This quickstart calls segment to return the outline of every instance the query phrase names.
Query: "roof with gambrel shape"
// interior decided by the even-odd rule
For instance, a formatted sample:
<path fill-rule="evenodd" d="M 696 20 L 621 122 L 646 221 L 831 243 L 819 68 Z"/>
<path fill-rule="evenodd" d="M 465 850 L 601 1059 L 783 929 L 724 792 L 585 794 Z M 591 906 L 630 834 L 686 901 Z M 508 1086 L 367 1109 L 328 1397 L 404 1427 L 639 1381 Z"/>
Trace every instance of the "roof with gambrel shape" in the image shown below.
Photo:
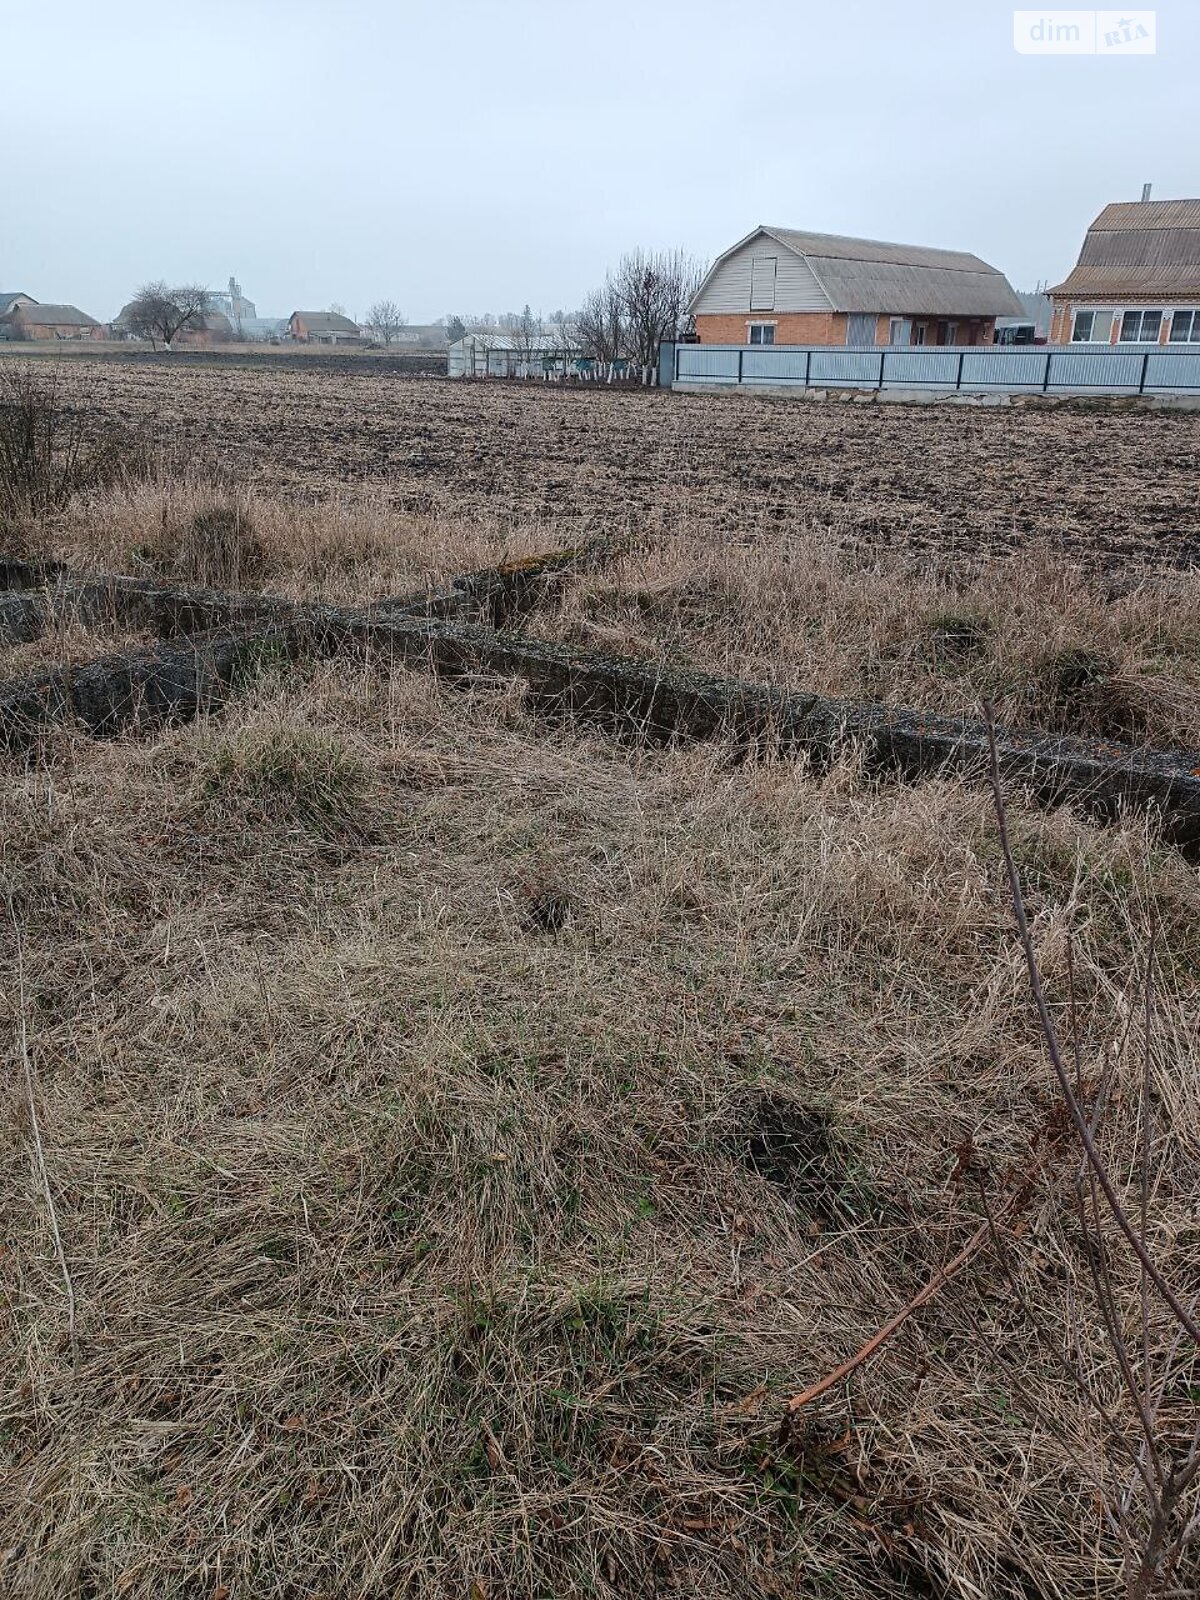
<path fill-rule="evenodd" d="M 288 321 L 299 318 L 309 333 L 330 333 L 359 334 L 358 325 L 347 317 L 337 313 L 296 311 Z"/>
<path fill-rule="evenodd" d="M 1056 295 L 1080 295 L 1127 298 L 1195 298 L 1200 296 L 1200 198 L 1183 200 L 1119 202 L 1107 205 L 1088 229 L 1076 266 L 1063 281 L 1047 292 Z"/>
<path fill-rule="evenodd" d="M 1022 308 L 1004 275 L 980 258 L 967 252 L 761 225 L 717 259 L 692 301 L 695 308 L 711 279 L 727 259 L 762 234 L 804 259 L 835 312 L 875 312 L 911 315 L 986 317 L 1020 315 Z"/>

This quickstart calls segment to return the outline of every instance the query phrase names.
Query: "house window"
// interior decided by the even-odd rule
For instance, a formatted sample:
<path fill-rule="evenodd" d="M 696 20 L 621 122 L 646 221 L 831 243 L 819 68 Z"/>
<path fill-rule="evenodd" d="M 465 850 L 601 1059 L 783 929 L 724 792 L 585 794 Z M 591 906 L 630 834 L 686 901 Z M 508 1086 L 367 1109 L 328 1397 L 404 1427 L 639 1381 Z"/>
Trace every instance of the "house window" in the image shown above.
<path fill-rule="evenodd" d="M 912 341 L 913 345 L 918 346 L 924 346 L 926 343 L 926 325 L 923 323 L 918 323 L 913 326 Z"/>
<path fill-rule="evenodd" d="M 1163 315 L 1162 310 L 1133 310 L 1122 313 L 1120 336 L 1120 342 L 1157 342 Z"/>
<path fill-rule="evenodd" d="M 1172 314 L 1169 336 L 1169 341 L 1175 343 L 1200 342 L 1200 308 L 1189 310 L 1175 310 Z"/>
<path fill-rule="evenodd" d="M 874 313 L 852 313 L 848 316 L 846 342 L 850 346 L 866 346 L 875 344 L 878 319 Z"/>
<path fill-rule="evenodd" d="M 776 324 L 767 322 L 748 323 L 748 342 L 752 345 L 773 345 L 775 341 Z"/>
<path fill-rule="evenodd" d="M 911 341 L 912 328 L 911 319 L 895 317 L 890 319 L 888 339 L 890 345 L 908 345 Z"/>
<path fill-rule="evenodd" d="M 1072 332 L 1072 342 L 1087 342 L 1110 343 L 1112 322 L 1114 314 L 1111 310 L 1075 310 Z"/>

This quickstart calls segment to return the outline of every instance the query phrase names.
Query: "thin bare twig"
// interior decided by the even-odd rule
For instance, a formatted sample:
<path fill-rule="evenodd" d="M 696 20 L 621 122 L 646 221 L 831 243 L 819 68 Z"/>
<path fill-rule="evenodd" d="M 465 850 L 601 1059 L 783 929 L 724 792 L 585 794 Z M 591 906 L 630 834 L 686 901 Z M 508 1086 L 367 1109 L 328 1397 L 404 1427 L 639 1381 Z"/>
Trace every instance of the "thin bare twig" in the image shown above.
<path fill-rule="evenodd" d="M 937 1270 L 918 1293 L 910 1299 L 896 1316 L 864 1343 L 856 1353 L 824 1378 L 787 1401 L 786 1413 L 789 1417 L 821 1396 L 873 1357 L 882 1346 L 905 1324 L 914 1313 L 933 1298 L 977 1253 L 990 1236 L 991 1221 L 981 1225 L 957 1254 L 945 1265 Z"/>
<path fill-rule="evenodd" d="M 23 936 L 11 895 L 6 896 L 16 942 L 16 972 L 18 996 L 18 1048 L 23 1070 L 32 1139 L 57 1260 L 62 1277 L 67 1306 L 69 1340 L 73 1359 L 77 1356 L 75 1292 L 65 1253 L 51 1186 L 37 1111 L 34 1073 L 28 1039 L 26 994 L 24 968 Z"/>
<path fill-rule="evenodd" d="M 1072 1085 L 1063 1058 L 1045 994 L 1009 835 L 996 742 L 993 706 L 986 704 L 986 712 L 992 790 L 1001 844 L 1017 926 L 1047 1052 L 1067 1106 L 1070 1119 L 1115 1222 L 1126 1237 L 1154 1287 L 1190 1336 L 1200 1345 L 1200 1326 L 1159 1270 L 1128 1215 L 1095 1144 L 1092 1129 Z"/>

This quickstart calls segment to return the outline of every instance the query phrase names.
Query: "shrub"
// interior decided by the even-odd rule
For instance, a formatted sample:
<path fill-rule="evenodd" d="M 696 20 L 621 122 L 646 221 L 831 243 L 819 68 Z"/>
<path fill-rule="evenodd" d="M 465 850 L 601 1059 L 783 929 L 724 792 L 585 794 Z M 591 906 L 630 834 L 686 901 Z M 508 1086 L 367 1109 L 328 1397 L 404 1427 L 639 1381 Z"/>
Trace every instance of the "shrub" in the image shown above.
<path fill-rule="evenodd" d="M 207 587 L 239 588 L 254 584 L 260 577 L 266 562 L 263 548 L 256 535 L 251 517 L 245 507 L 235 502 L 219 502 L 200 508 L 186 523 L 165 538 L 167 548 L 162 552 L 167 564 L 182 578 Z"/>
<path fill-rule="evenodd" d="M 264 820 L 299 823 L 307 832 L 326 838 L 362 835 L 369 827 L 370 804 L 368 774 L 362 762 L 334 735 L 299 726 L 264 730 L 246 729 L 225 735 L 207 755 L 200 772 L 200 791 L 208 798 L 247 802 Z"/>
<path fill-rule="evenodd" d="M 126 452 L 122 441 L 112 434 L 97 444 L 86 442 L 81 417 L 60 403 L 55 382 L 22 370 L 0 377 L 0 533 L 27 537 L 31 525 L 39 524 L 63 509 L 76 493 L 108 480 L 119 471 Z"/>
<path fill-rule="evenodd" d="M 1143 735 L 1146 723 L 1144 708 L 1113 657 L 1085 646 L 1073 646 L 1050 654 L 1035 663 L 1026 689 L 1033 711 L 1049 726 L 1065 732 L 1100 738 L 1137 738 Z"/>
<path fill-rule="evenodd" d="M 933 659 L 937 662 L 954 663 L 981 655 L 987 650 L 993 629 L 989 618 L 968 613 L 945 613 L 930 617 L 927 624 Z"/>

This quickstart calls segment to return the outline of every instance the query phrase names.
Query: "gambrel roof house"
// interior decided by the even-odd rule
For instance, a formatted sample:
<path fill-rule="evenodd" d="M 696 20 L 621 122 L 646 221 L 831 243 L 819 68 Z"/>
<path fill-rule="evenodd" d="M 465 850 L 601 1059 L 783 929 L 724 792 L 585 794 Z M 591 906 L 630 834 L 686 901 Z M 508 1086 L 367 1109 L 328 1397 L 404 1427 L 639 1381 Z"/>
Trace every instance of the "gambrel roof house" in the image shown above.
<path fill-rule="evenodd" d="M 6 315 L 19 307 L 37 305 L 36 300 L 23 292 L 15 291 L 0 291 L 0 316 Z"/>
<path fill-rule="evenodd" d="M 1076 265 L 1065 279 L 1048 291 L 1055 307 L 1051 338 L 1055 343 L 1200 343 L 1200 199 L 1158 201 L 1114 202 L 1105 207 L 1088 229 Z"/>
<path fill-rule="evenodd" d="M 337 343 L 358 341 L 361 337 L 360 330 L 355 322 L 340 313 L 324 312 L 294 311 L 288 321 L 289 334 L 293 339 L 302 342 L 322 342 Z"/>
<path fill-rule="evenodd" d="M 1023 308 L 1002 273 L 972 253 L 761 225 L 719 257 L 703 281 L 690 306 L 700 342 L 830 344 L 991 343 L 996 316 L 1019 316 Z"/>

